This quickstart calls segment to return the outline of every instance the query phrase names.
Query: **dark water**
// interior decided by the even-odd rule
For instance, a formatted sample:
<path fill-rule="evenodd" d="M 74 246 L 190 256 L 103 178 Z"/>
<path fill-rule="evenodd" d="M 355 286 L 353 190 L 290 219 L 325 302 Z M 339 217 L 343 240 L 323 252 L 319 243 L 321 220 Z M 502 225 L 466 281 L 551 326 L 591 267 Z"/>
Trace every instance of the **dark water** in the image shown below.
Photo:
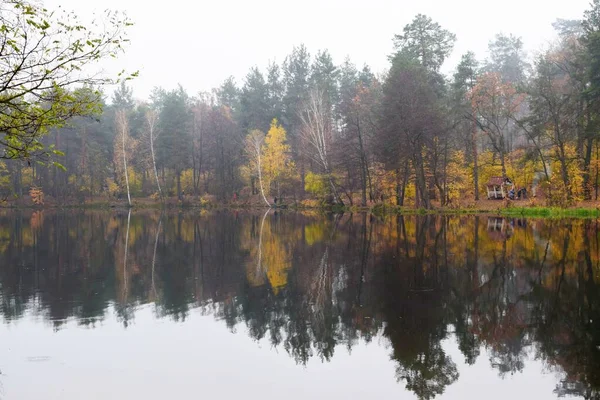
<path fill-rule="evenodd" d="M 162 399 L 166 398 L 323 399 L 373 398 L 428 399 L 511 399 L 600 398 L 600 234 L 598 220 L 527 220 L 480 217 L 392 217 L 380 219 L 361 214 L 330 216 L 278 213 L 260 214 L 225 212 L 207 214 L 142 212 L 47 212 L 0 213 L 0 343 L 0 399 Z"/>

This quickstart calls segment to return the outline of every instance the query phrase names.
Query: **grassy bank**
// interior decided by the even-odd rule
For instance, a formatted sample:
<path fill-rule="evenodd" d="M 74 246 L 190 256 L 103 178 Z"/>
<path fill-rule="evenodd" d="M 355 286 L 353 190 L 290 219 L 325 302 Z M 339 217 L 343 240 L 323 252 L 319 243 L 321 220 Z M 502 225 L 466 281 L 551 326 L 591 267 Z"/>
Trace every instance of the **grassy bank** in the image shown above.
<path fill-rule="evenodd" d="M 563 218 L 600 218 L 600 209 L 596 208 L 568 208 L 546 207 L 515 207 L 513 208 L 500 209 L 499 214 L 506 216 L 525 217 Z"/>
<path fill-rule="evenodd" d="M 496 215 L 514 217 L 563 218 L 600 218 L 600 204 L 596 202 L 590 202 L 571 208 L 528 206 L 517 207 L 513 205 L 508 207 L 503 203 L 483 201 L 463 207 L 455 207 L 451 208 L 437 207 L 430 209 L 397 206 L 388 204 L 378 204 L 366 207 L 358 206 L 347 206 L 293 203 L 275 208 L 276 210 L 307 211 L 322 213 L 370 212 L 377 216 L 396 215 L 429 215 L 433 214 L 446 215 L 466 215 L 473 214 Z M 265 204 L 259 202 L 253 203 L 224 203 L 200 201 L 193 199 L 187 199 L 181 202 L 176 199 L 169 199 L 164 203 L 151 199 L 134 199 L 131 209 L 184 209 L 219 210 L 266 210 Z M 83 203 L 77 202 L 58 204 L 35 205 L 26 203 L 6 203 L 0 206 L 7 209 L 95 209 L 99 210 L 128 209 L 127 203 L 120 201 L 88 201 Z"/>

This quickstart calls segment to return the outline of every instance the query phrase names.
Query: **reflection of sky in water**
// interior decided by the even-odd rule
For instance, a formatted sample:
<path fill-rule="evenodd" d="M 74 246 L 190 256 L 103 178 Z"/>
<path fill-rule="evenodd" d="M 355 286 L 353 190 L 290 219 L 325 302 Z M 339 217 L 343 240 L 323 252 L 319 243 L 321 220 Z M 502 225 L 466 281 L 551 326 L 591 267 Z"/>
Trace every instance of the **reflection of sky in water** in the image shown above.
<path fill-rule="evenodd" d="M 306 366 L 298 365 L 282 348 L 272 348 L 266 339 L 256 342 L 249 337 L 243 325 L 237 325 L 233 334 L 222 322 L 193 310 L 184 322 L 175 322 L 168 318 L 156 319 L 153 305 L 145 305 L 136 311 L 134 321 L 125 329 L 111 311 L 92 330 L 69 321 L 56 332 L 48 323 L 28 313 L 22 319 L 0 326 L 0 334 L 3 344 L 0 348 L 2 398 L 9 399 L 153 399 L 202 397 L 228 399 L 318 399 L 384 398 L 413 399 L 416 395 L 404 389 L 404 383 L 396 383 L 395 364 L 390 358 L 390 347 L 386 339 L 380 335 L 368 344 L 360 341 L 352 349 L 351 354 L 341 345 L 330 362 L 323 362 L 317 357 L 310 358 Z M 559 377 L 533 358 L 530 351 L 523 371 L 501 378 L 490 365 L 490 355 L 483 349 L 475 365 L 467 366 L 452 334 L 441 343 L 447 354 L 456 363 L 460 376 L 438 399 L 555 399 L 554 389 Z"/>
<path fill-rule="evenodd" d="M 478 216 L 375 217 L 362 214 L 328 216 L 293 213 L 193 213 L 135 211 L 129 219 L 126 212 L 45 212 L 0 212 L 0 336 L 5 347 L 0 348 L 0 399 L 179 398 L 204 395 L 210 398 L 363 398 L 484 399 L 556 398 L 558 392 L 595 395 L 600 383 L 600 288 L 597 283 L 600 266 L 600 225 L 590 220 L 525 220 Z"/>

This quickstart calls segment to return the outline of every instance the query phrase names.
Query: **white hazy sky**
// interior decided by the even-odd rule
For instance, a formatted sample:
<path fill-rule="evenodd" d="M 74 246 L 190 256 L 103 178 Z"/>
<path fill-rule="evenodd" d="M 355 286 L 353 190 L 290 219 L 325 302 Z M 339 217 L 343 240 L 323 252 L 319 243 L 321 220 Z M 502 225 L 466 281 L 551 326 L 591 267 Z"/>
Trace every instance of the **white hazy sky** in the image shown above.
<path fill-rule="evenodd" d="M 367 62 L 376 73 L 385 70 L 388 65 L 387 57 L 392 51 L 392 38 L 419 13 L 426 14 L 457 35 L 457 42 L 452 55 L 444 67 L 444 72 L 451 72 L 463 53 L 471 49 L 482 59 L 486 57 L 487 44 L 498 32 L 511 33 L 522 37 L 527 50 L 531 52 L 553 41 L 554 33 L 551 24 L 557 18 L 578 19 L 589 6 L 589 0 L 419 0 L 307 0 L 291 2 L 279 0 L 231 0 L 197 1 L 175 0 L 165 1 L 119 0 L 88 1 L 84 0 L 45 0 L 45 5 L 52 10 L 59 5 L 83 15 L 108 8 L 125 11 L 135 24 L 130 33 L 132 42 L 127 51 L 119 60 L 119 67 L 129 71 L 140 70 L 140 77 L 131 83 L 136 98 L 146 98 L 155 85 L 170 89 L 181 83 L 191 95 L 217 86 L 231 74 L 240 85 L 249 68 L 255 65 L 264 70 L 270 60 L 281 63 L 294 45 L 304 43 L 313 55 L 320 49 L 328 49 L 338 65 L 348 55 L 359 67 Z"/>

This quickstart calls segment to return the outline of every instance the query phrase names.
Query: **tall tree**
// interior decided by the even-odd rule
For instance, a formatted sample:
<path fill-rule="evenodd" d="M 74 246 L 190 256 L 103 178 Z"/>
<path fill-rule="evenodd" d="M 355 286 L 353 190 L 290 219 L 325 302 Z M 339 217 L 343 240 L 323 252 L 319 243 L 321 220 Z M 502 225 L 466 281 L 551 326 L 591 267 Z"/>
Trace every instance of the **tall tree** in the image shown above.
<path fill-rule="evenodd" d="M 128 86 L 125 81 L 122 81 L 113 94 L 112 99 L 112 106 L 118 110 L 122 109 L 128 112 L 132 111 L 135 105 L 134 102 L 132 89 Z"/>
<path fill-rule="evenodd" d="M 305 155 L 311 159 L 321 170 L 325 175 L 330 187 L 332 195 L 337 203 L 343 204 L 333 173 L 331 148 L 333 139 L 332 134 L 331 125 L 328 120 L 329 117 L 326 103 L 325 102 L 323 92 L 317 89 L 312 89 L 307 100 L 304 102 L 304 108 L 300 114 L 300 117 L 303 124 L 302 129 L 302 133 L 305 145 Z"/>
<path fill-rule="evenodd" d="M 330 53 L 326 50 L 317 52 L 317 53 L 311 66 L 310 79 L 310 83 L 311 87 L 316 88 L 323 93 L 325 103 L 331 118 L 333 121 L 334 115 L 334 106 L 337 106 L 339 95 L 337 83 L 338 82 L 339 70 L 334 64 Z"/>
<path fill-rule="evenodd" d="M 183 194 L 181 184 L 181 174 L 183 170 L 189 167 L 191 143 L 190 135 L 191 125 L 191 114 L 189 108 L 189 100 L 187 94 L 181 86 L 179 88 L 165 93 L 162 97 L 160 104 L 158 127 L 160 131 L 160 135 L 157 139 L 158 147 L 158 156 L 159 164 L 164 168 L 168 168 L 175 172 L 177 197 L 183 201 Z"/>
<path fill-rule="evenodd" d="M 475 86 L 472 90 L 470 96 L 474 113 L 474 121 L 477 125 L 487 136 L 495 152 L 498 156 L 500 160 L 503 178 L 507 178 L 506 160 L 506 156 L 509 150 L 507 136 L 510 128 L 513 124 L 524 99 L 523 95 L 518 93 L 514 86 L 509 82 L 503 82 L 500 74 L 491 72 L 480 76 Z"/>
<path fill-rule="evenodd" d="M 285 93 L 283 99 L 284 110 L 281 121 L 284 127 L 286 127 L 292 147 L 293 156 L 299 167 L 302 184 L 304 188 L 305 164 L 302 151 L 300 152 L 303 123 L 299 116 L 303 111 L 304 105 L 308 101 L 309 95 L 310 61 L 310 55 L 304 44 L 293 48 L 292 53 L 285 58 L 283 65 L 283 81 L 285 88 Z"/>
<path fill-rule="evenodd" d="M 536 62 L 535 74 L 529 87 L 529 97 L 532 114 L 531 118 L 533 131 L 539 133 L 538 141 L 551 144 L 552 148 L 551 157 L 559 162 L 560 170 L 555 172 L 560 174 L 563 186 L 559 191 L 566 195 L 566 204 L 572 203 L 574 196 L 570 173 L 570 164 L 575 161 L 567 148 L 576 142 L 578 118 L 578 104 L 580 93 L 576 84 L 571 80 L 563 63 L 564 55 L 560 49 L 554 49 L 540 56 Z"/>
<path fill-rule="evenodd" d="M 382 129 L 377 138 L 379 152 L 389 165 L 396 169 L 402 164 L 406 165 L 410 161 L 414 169 L 417 193 L 416 204 L 431 209 L 431 203 L 428 187 L 426 167 L 426 150 L 432 146 L 434 138 L 441 129 L 441 123 L 438 105 L 438 98 L 434 88 L 431 84 L 429 72 L 412 57 L 396 57 L 383 87 L 383 91 L 381 123 Z"/>
<path fill-rule="evenodd" d="M 280 119 L 283 115 L 283 108 L 284 84 L 281 77 L 281 68 L 274 62 L 269 64 L 267 71 L 267 101 L 268 113 L 271 120 L 275 118 Z"/>
<path fill-rule="evenodd" d="M 225 106 L 229 108 L 233 114 L 239 112 L 240 100 L 240 91 L 237 86 L 234 78 L 231 76 L 225 80 L 219 88 L 215 89 L 215 94 L 219 105 Z"/>
<path fill-rule="evenodd" d="M 339 109 L 341 120 L 341 137 L 338 143 L 342 154 L 341 156 L 348 169 L 348 180 L 351 185 L 350 176 L 354 171 L 358 172 L 361 192 L 361 203 L 364 207 L 367 202 L 367 194 L 370 201 L 374 200 L 370 170 L 371 142 L 377 128 L 376 123 L 380 94 L 380 84 L 370 72 L 367 67 L 359 74 L 353 64 L 348 59 L 341 68 L 340 81 L 340 100 Z"/>
<path fill-rule="evenodd" d="M 269 98 L 268 87 L 262 74 L 257 67 L 253 67 L 248 73 L 246 77 L 244 86 L 241 91 L 240 96 L 240 125 L 243 130 L 248 131 L 254 129 L 258 129 L 264 131 L 269 127 L 270 118 L 268 106 Z"/>
<path fill-rule="evenodd" d="M 479 200 L 479 177 L 478 154 L 478 142 L 477 137 L 478 129 L 473 119 L 474 111 L 472 107 L 472 103 L 469 97 L 476 84 L 478 73 L 479 65 L 473 52 L 468 52 L 463 55 L 454 75 L 453 88 L 453 93 L 454 111 L 459 121 L 457 125 L 460 134 L 468 148 L 473 164 L 473 187 L 475 200 Z"/>
<path fill-rule="evenodd" d="M 208 129 L 211 110 L 210 97 L 208 93 L 204 92 L 199 94 L 197 99 L 195 99 L 192 108 L 192 152 L 191 156 L 192 158 L 193 180 L 194 195 L 199 195 L 201 177 L 205 170 L 208 158 L 206 152 L 208 146 L 209 134 Z"/>
<path fill-rule="evenodd" d="M 590 176 L 590 167 L 594 143 L 597 139 L 598 116 L 600 113 L 600 0 L 593 0 L 590 5 L 590 9 L 585 11 L 582 23 L 583 33 L 580 40 L 585 48 L 584 60 L 587 67 L 584 81 L 583 96 L 585 103 L 584 119 L 585 123 L 580 128 L 578 149 L 583 159 L 583 166 L 586 194 L 586 198 L 590 198 L 589 186 Z"/>
<path fill-rule="evenodd" d="M 296 135 L 298 129 L 301 125 L 298 115 L 303 106 L 304 101 L 308 98 L 310 69 L 310 55 L 304 44 L 293 48 L 292 53 L 285 58 L 283 65 L 283 81 L 285 88 L 285 92 L 283 100 L 284 106 L 284 124 L 292 129 L 292 135 Z"/>
<path fill-rule="evenodd" d="M 526 80 L 526 70 L 529 66 L 526 60 L 526 55 L 524 51 L 522 39 L 511 34 L 508 35 L 501 33 L 495 36 L 494 40 L 489 43 L 488 47 L 490 55 L 486 68 L 487 72 L 494 72 L 499 73 L 503 82 L 508 82 L 515 86 L 524 85 Z"/>
<path fill-rule="evenodd" d="M 418 14 L 411 23 L 405 26 L 402 34 L 395 35 L 394 40 L 395 50 L 418 60 L 426 70 L 438 73 L 445 60 L 452 51 L 456 38 L 454 34 L 444 29 L 436 22 L 429 17 L 422 14 Z"/>

